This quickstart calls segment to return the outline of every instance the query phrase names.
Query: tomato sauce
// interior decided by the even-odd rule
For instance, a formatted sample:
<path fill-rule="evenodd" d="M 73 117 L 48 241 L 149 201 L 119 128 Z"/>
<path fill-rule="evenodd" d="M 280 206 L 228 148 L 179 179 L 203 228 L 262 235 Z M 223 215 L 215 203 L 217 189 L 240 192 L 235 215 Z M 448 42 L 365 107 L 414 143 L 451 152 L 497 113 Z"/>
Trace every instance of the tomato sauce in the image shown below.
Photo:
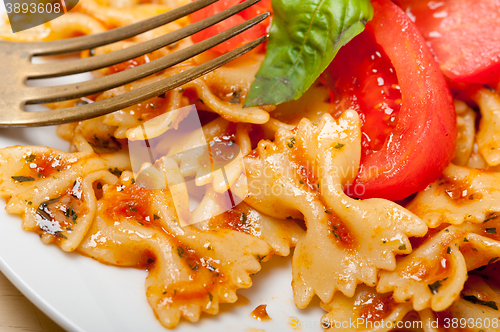
<path fill-rule="evenodd" d="M 194 300 L 207 299 L 212 303 L 213 297 L 219 295 L 214 293 L 218 285 L 224 283 L 226 279 L 225 275 L 221 272 L 213 261 L 209 259 L 203 259 L 198 255 L 196 251 L 190 248 L 182 243 L 171 238 L 172 243 L 177 243 L 173 250 L 176 250 L 179 257 L 192 271 L 189 281 L 183 281 L 169 284 L 163 294 L 167 297 L 163 300 L 165 304 L 173 303 L 174 298 L 176 302 L 183 301 L 190 304 Z"/>
<path fill-rule="evenodd" d="M 264 321 L 271 320 L 271 319 L 267 312 L 267 305 L 260 305 L 254 309 L 251 314 L 251 316 L 255 319 L 260 321 Z"/>
<path fill-rule="evenodd" d="M 378 296 L 370 294 L 367 298 L 363 299 L 356 307 L 359 313 L 359 316 L 366 321 L 373 321 L 371 322 L 380 321 L 385 318 L 390 314 L 392 310 L 395 305 L 392 295 L 386 296 Z"/>
<path fill-rule="evenodd" d="M 155 214 L 151 210 L 151 190 L 143 188 L 135 184 L 125 187 L 119 183 L 114 186 L 113 194 L 109 194 L 103 199 L 105 212 L 110 220 L 119 220 L 124 218 L 129 219 L 133 219 L 145 226 L 157 226 L 161 228 L 160 217 Z M 120 188 L 120 191 L 116 190 Z"/>
<path fill-rule="evenodd" d="M 356 244 L 355 236 L 351 232 L 337 215 L 333 212 L 326 210 L 328 217 L 328 225 L 331 232 L 331 236 L 336 240 L 338 245 L 339 244 L 349 249 L 353 249 Z"/>

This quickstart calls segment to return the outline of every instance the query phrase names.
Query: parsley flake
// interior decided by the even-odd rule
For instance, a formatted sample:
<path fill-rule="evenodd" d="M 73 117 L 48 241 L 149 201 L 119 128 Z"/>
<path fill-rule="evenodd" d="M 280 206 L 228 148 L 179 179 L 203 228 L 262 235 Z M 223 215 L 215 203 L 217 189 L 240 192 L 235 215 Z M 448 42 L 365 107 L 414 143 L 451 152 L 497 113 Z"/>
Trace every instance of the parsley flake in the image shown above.
<path fill-rule="evenodd" d="M 429 288 L 432 294 L 437 294 L 439 290 L 439 289 L 442 285 L 441 280 L 437 280 L 437 281 L 433 283 L 428 285 Z"/>
<path fill-rule="evenodd" d="M 17 182 L 26 182 L 33 181 L 36 180 L 32 177 L 28 176 L 27 177 L 23 176 L 12 176 L 11 178 Z"/>
<path fill-rule="evenodd" d="M 495 301 L 484 301 L 479 299 L 475 296 L 474 295 L 470 295 L 468 296 L 464 296 L 463 299 L 474 304 L 477 304 L 489 307 L 493 309 L 498 311 L 498 307 Z"/>

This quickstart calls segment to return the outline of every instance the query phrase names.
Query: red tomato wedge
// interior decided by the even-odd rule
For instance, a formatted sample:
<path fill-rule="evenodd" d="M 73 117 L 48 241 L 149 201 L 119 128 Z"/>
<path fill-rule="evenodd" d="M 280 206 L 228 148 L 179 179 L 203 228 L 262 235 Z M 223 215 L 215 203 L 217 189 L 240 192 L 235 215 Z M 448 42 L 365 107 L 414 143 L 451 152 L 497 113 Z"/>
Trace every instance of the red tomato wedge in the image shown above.
<path fill-rule="evenodd" d="M 261 0 L 260 2 L 241 12 L 223 21 L 192 36 L 192 40 L 196 43 L 202 41 L 222 32 L 258 15 L 268 11 L 272 13 L 271 0 Z M 220 53 L 226 53 L 234 49 L 258 38 L 266 34 L 271 19 L 269 18 L 259 24 L 231 39 L 213 48 L 212 51 Z M 204 19 L 224 10 L 228 9 L 244 1 L 245 0 L 219 0 L 219 1 L 188 16 L 193 23 Z"/>
<path fill-rule="evenodd" d="M 397 5 L 387 0 L 373 0 L 372 4 L 374 8 L 374 18 L 366 26 L 366 30 L 341 49 L 332 63 L 325 72 L 324 79 L 331 90 L 332 101 L 339 103 L 340 109 L 354 108 L 360 115 L 363 132 L 361 166 L 355 182 L 347 191 L 350 195 L 361 198 L 371 198 L 376 197 L 394 200 L 400 200 L 424 188 L 430 183 L 437 179 L 453 157 L 456 137 L 456 121 L 453 100 L 445 79 L 417 27 Z"/>
<path fill-rule="evenodd" d="M 499 83 L 500 77 L 500 0 L 443 0 L 439 1 L 419 0 L 398 0 L 402 7 L 414 20 L 417 26 L 429 43 L 444 74 L 453 80 L 459 82 L 464 82 L 495 85 Z"/>

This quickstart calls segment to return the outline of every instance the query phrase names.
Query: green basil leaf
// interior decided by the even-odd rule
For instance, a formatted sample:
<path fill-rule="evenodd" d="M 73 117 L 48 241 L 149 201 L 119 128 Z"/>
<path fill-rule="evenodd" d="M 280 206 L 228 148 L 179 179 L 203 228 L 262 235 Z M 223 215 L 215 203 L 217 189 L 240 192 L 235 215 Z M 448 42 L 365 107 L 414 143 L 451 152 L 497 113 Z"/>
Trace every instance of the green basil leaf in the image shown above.
<path fill-rule="evenodd" d="M 277 104 L 298 98 L 308 89 L 331 62 L 340 48 L 364 30 L 366 22 L 373 17 L 373 9 L 369 0 L 272 0 L 273 18 L 265 59 L 258 72 L 245 101 L 244 107 Z"/>

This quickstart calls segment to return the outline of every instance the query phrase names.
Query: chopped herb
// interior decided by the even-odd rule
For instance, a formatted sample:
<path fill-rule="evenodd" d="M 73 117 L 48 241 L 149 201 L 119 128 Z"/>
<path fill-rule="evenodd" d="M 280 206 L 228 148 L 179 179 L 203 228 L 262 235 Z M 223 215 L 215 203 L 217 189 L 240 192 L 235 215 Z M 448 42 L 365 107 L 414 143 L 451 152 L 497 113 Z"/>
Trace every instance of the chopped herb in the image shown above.
<path fill-rule="evenodd" d="M 331 212 L 327 210 L 324 210 L 325 213 L 330 214 L 331 214 Z"/>
<path fill-rule="evenodd" d="M 28 162 L 32 162 L 36 159 L 36 155 L 34 154 L 30 154 L 29 156 L 25 157 L 25 161 Z"/>
<path fill-rule="evenodd" d="M 291 137 L 290 139 L 290 143 L 287 143 L 287 145 L 289 148 L 293 148 L 294 146 L 295 141 L 295 137 Z"/>
<path fill-rule="evenodd" d="M 133 212 L 138 212 L 138 210 L 134 207 L 131 205 L 128 206 L 130 211 Z"/>
<path fill-rule="evenodd" d="M 493 309 L 498 311 L 498 307 L 495 301 L 484 301 L 479 299 L 475 296 L 471 295 L 468 296 L 464 296 L 463 299 L 474 304 L 477 304 L 489 307 Z"/>
<path fill-rule="evenodd" d="M 399 246 L 398 249 L 399 250 L 406 250 L 407 249 L 406 244 L 403 244 Z"/>
<path fill-rule="evenodd" d="M 286 219 L 293 219 L 292 216 L 287 216 Z"/>
<path fill-rule="evenodd" d="M 166 98 L 166 93 L 162 93 L 164 94 L 160 94 L 158 97 L 163 99 Z"/>
<path fill-rule="evenodd" d="M 178 90 L 179 93 L 183 93 L 185 90 L 182 88 Z"/>
<path fill-rule="evenodd" d="M 497 234 L 496 228 L 487 228 L 485 229 L 486 233 L 495 234 Z"/>
<path fill-rule="evenodd" d="M 135 184 L 135 178 L 132 178 L 131 180 L 131 184 Z"/>
<path fill-rule="evenodd" d="M 54 198 L 56 199 L 49 200 L 44 202 L 40 204 L 36 211 L 37 214 L 46 220 L 51 221 L 52 219 L 52 217 L 50 212 L 47 207 L 48 207 L 48 205 L 52 204 L 60 200 L 59 198 Z"/>
<path fill-rule="evenodd" d="M 299 182 L 300 184 L 304 184 L 304 183 L 301 179 Z"/>
<path fill-rule="evenodd" d="M 36 180 L 32 177 L 28 176 L 27 177 L 23 176 L 12 176 L 11 178 L 17 182 L 26 182 L 33 181 Z M 40 177 L 40 174 L 39 175 Z"/>
<path fill-rule="evenodd" d="M 345 144 L 339 143 L 333 148 L 338 149 L 340 149 L 345 146 Z"/>
<path fill-rule="evenodd" d="M 208 245 L 207 250 L 212 250 L 213 249 L 210 245 L 209 247 Z"/>
<path fill-rule="evenodd" d="M 229 103 L 238 104 L 242 103 L 241 102 L 241 90 L 232 93 L 232 97 L 229 101 Z"/>
<path fill-rule="evenodd" d="M 428 286 L 430 290 L 433 294 L 437 294 L 439 290 L 439 289 L 442 285 L 441 280 L 438 280 L 432 284 L 429 284 Z"/>
<path fill-rule="evenodd" d="M 73 206 L 70 205 L 67 209 L 65 215 L 68 218 L 70 218 L 71 222 L 74 224 L 78 223 L 76 221 L 78 217 L 77 213 L 74 211 Z"/>
<path fill-rule="evenodd" d="M 114 169 L 110 168 L 108 168 L 109 172 L 110 172 L 115 175 L 115 176 L 120 177 L 123 172 L 123 171 L 118 169 L 118 168 L 115 167 Z"/>
<path fill-rule="evenodd" d="M 138 118 L 138 121 L 142 122 L 143 120 L 143 118 Z"/>
<path fill-rule="evenodd" d="M 205 104 L 203 100 L 200 98 L 199 97 L 198 101 L 203 104 Z"/>
<path fill-rule="evenodd" d="M 211 303 L 213 300 L 213 295 L 210 293 L 208 293 L 209 299 Z"/>
<path fill-rule="evenodd" d="M 183 257 L 184 255 L 184 249 L 182 247 L 178 247 L 177 249 L 178 255 L 179 257 Z"/>
<path fill-rule="evenodd" d="M 72 228 L 71 227 L 67 227 L 66 230 L 66 231 L 70 231 L 68 232 L 72 231 Z"/>
<path fill-rule="evenodd" d="M 477 252 L 478 250 L 476 248 L 472 248 L 472 250 Z"/>
<path fill-rule="evenodd" d="M 240 216 L 240 220 L 241 224 L 246 224 L 247 220 L 247 216 L 245 212 L 242 212 Z"/>
<path fill-rule="evenodd" d="M 141 225 L 143 226 L 145 225 L 141 222 L 137 222 Z"/>
<path fill-rule="evenodd" d="M 468 242 L 470 241 L 466 238 L 465 237 L 463 242 Z"/>
<path fill-rule="evenodd" d="M 495 212 L 494 213 L 490 213 L 487 217 L 483 222 L 484 223 L 485 223 L 491 220 L 498 218 L 499 215 Z"/>
<path fill-rule="evenodd" d="M 382 240 L 382 243 L 385 243 L 383 244 L 387 243 L 387 240 L 383 239 L 385 240 Z"/>
<path fill-rule="evenodd" d="M 63 239 L 66 239 L 67 241 L 67 237 L 60 231 L 56 231 L 54 234 L 54 235 Z"/>
<path fill-rule="evenodd" d="M 157 214 L 153 214 L 154 221 L 155 220 L 160 219 L 160 216 L 156 215 Z"/>
<path fill-rule="evenodd" d="M 336 231 L 338 228 L 337 226 L 333 225 L 332 228 L 332 234 L 342 242 L 343 242 L 343 240 L 341 236 L 336 233 Z"/>
<path fill-rule="evenodd" d="M 449 232 L 449 229 L 445 229 L 445 232 Z"/>
<path fill-rule="evenodd" d="M 165 291 L 162 293 L 163 295 L 167 294 L 167 291 Z"/>
<path fill-rule="evenodd" d="M 446 252 L 447 254 L 451 254 L 451 248 L 449 245 Z"/>
<path fill-rule="evenodd" d="M 199 265 L 197 264 L 193 266 L 190 265 L 190 266 L 193 271 L 198 271 L 199 269 Z"/>
<path fill-rule="evenodd" d="M 148 258 L 147 261 L 148 264 L 151 264 L 155 262 L 155 260 L 151 258 Z"/>
<path fill-rule="evenodd" d="M 499 259 L 500 257 L 495 257 L 491 259 L 490 259 L 488 263 L 488 265 L 493 263 Z"/>
<path fill-rule="evenodd" d="M 31 201 L 26 202 L 29 204 L 27 205 L 32 205 L 34 203 Z"/>
<path fill-rule="evenodd" d="M 207 268 L 212 272 L 216 271 L 216 268 L 209 264 L 208 264 Z"/>
<path fill-rule="evenodd" d="M 168 125 L 168 127 L 171 127 L 173 123 L 172 120 Z"/>
<path fill-rule="evenodd" d="M 257 260 L 258 258 L 259 263 L 261 263 L 265 256 L 263 256 L 257 255 Z"/>

